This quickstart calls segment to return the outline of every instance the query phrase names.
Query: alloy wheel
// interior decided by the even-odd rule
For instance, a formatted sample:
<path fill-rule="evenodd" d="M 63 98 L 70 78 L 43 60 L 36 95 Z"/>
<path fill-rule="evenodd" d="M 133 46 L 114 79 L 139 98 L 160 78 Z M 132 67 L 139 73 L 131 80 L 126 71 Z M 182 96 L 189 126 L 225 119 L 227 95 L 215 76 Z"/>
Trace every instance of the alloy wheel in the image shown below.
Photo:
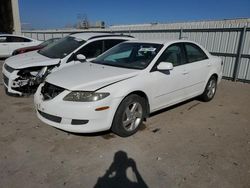
<path fill-rule="evenodd" d="M 142 119 L 143 115 L 142 105 L 138 102 L 132 102 L 131 104 L 127 106 L 123 114 L 122 123 L 123 126 L 125 130 L 130 131 L 132 131 L 136 129 L 139 125 Z"/>
<path fill-rule="evenodd" d="M 207 90 L 208 90 L 207 94 L 208 98 L 212 98 L 214 96 L 216 89 L 216 80 L 212 79 L 211 79 L 208 85 Z"/>

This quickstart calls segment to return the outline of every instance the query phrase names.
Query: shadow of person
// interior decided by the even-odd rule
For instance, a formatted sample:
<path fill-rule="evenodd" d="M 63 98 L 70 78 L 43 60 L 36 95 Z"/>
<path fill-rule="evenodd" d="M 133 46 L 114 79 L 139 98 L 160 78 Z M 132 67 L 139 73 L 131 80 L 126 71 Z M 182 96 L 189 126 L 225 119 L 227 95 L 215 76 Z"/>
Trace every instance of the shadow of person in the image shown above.
<path fill-rule="evenodd" d="M 128 158 L 127 153 L 123 151 L 119 151 L 115 153 L 113 162 L 112 163 L 109 168 L 103 176 L 99 178 L 94 188 L 148 188 L 148 187 L 142 178 L 136 166 L 135 162 L 132 158 Z M 136 182 L 131 181 L 127 176 L 127 170 L 131 167 L 133 174 L 136 179 Z"/>

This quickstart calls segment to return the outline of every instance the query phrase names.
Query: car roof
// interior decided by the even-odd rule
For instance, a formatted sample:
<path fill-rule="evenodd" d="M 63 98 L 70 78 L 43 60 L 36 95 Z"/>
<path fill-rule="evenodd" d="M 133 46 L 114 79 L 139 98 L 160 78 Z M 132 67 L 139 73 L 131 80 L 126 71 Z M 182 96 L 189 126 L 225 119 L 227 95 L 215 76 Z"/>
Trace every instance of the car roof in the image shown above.
<path fill-rule="evenodd" d="M 134 38 L 133 36 L 120 34 L 116 33 L 112 33 L 98 32 L 83 32 L 79 33 L 73 33 L 69 35 L 76 37 L 77 38 L 78 38 L 82 39 L 86 41 L 92 39 L 106 37 L 114 37 L 129 38 Z"/>
<path fill-rule="evenodd" d="M 126 41 L 128 43 L 150 43 L 161 44 L 166 45 L 172 43 L 184 42 L 197 44 L 196 42 L 189 40 L 180 39 L 176 39 L 174 40 L 140 40 Z"/>

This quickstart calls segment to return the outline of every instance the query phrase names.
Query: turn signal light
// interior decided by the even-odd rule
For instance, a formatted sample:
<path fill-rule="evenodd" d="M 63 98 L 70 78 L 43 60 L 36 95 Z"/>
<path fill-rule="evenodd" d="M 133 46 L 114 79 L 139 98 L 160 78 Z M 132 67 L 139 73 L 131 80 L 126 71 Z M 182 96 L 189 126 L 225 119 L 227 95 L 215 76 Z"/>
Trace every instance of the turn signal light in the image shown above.
<path fill-rule="evenodd" d="M 97 108 L 96 107 L 95 111 L 101 111 L 109 109 L 109 106 L 105 106 Z"/>

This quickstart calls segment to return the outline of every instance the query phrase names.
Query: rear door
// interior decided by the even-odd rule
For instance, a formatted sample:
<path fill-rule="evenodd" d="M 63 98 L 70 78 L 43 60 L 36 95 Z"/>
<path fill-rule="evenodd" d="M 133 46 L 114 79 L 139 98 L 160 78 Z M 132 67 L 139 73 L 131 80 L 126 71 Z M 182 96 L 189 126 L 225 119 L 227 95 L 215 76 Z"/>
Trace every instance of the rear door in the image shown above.
<path fill-rule="evenodd" d="M 186 75 L 186 79 L 182 81 L 185 83 L 185 94 L 187 98 L 201 94 L 203 91 L 206 77 L 207 79 L 207 75 L 209 72 L 210 62 L 207 55 L 205 53 L 198 45 L 191 43 L 183 43 L 187 60 L 185 64 L 184 66 L 183 64 L 184 71 Z"/>
<path fill-rule="evenodd" d="M 7 40 L 7 36 L 0 36 L 0 57 L 6 57 L 10 55 L 9 52 L 9 46 Z"/>

